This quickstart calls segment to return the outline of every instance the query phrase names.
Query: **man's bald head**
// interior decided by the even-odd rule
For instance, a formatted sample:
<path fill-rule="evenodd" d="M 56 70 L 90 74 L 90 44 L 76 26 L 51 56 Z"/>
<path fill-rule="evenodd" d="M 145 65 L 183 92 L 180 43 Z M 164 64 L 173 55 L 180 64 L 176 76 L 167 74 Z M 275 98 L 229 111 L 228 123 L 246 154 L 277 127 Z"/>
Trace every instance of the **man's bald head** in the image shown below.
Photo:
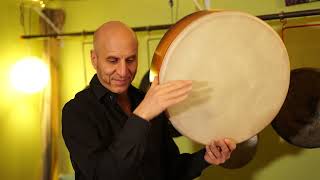
<path fill-rule="evenodd" d="M 129 27 L 125 24 L 119 21 L 109 21 L 111 22 L 107 22 L 102 25 L 95 31 L 93 39 L 93 43 L 94 49 L 96 52 L 100 51 L 101 47 L 107 46 L 111 44 L 115 41 L 132 40 L 132 44 L 133 42 L 137 47 L 137 39 L 134 31 Z"/>
<path fill-rule="evenodd" d="M 127 90 L 135 76 L 137 70 L 138 60 L 137 62 L 138 45 L 136 36 L 132 29 L 126 25 L 120 22 L 116 21 L 112 21 L 104 24 L 97 29 L 94 35 L 94 48 L 91 52 L 91 61 L 93 66 L 96 70 L 98 78 L 102 85 L 111 91 L 115 93 L 122 94 L 126 94 Z"/>

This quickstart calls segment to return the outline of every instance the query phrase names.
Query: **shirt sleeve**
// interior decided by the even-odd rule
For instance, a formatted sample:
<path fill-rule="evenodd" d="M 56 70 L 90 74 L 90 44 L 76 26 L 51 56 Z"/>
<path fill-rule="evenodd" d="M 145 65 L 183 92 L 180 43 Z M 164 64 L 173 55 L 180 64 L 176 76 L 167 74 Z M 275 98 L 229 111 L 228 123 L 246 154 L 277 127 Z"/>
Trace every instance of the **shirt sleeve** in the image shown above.
<path fill-rule="evenodd" d="M 75 170 L 78 170 L 85 179 L 95 180 L 106 179 L 114 180 L 125 179 L 131 175 L 136 174 L 144 153 L 146 145 L 146 140 L 148 132 L 150 128 L 150 123 L 134 115 L 130 116 L 117 136 L 113 137 L 110 142 L 101 142 L 101 138 L 99 133 L 99 128 L 89 116 L 87 113 L 79 108 L 76 108 L 74 104 L 69 103 L 64 106 L 62 113 L 62 132 L 65 143 L 70 153 L 71 159 Z"/>
<path fill-rule="evenodd" d="M 168 128 L 165 128 L 166 132 L 165 134 L 166 138 L 167 156 L 167 161 L 169 162 L 168 175 L 168 179 L 185 180 L 190 180 L 195 178 L 201 175 L 201 173 L 204 169 L 210 165 L 210 164 L 205 161 L 204 157 L 206 150 L 202 149 L 192 154 L 186 153 L 180 154 L 178 147 L 170 136 L 168 132 Z M 168 126 L 168 123 L 165 123 L 166 126 Z M 165 116 L 163 118 L 167 119 Z"/>

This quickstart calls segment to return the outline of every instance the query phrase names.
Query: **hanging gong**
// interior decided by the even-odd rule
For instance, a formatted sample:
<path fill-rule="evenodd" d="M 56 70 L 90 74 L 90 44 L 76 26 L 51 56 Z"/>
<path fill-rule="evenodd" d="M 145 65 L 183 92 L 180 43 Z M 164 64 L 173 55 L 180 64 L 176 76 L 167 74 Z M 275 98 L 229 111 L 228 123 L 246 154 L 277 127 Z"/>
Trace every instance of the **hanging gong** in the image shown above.
<path fill-rule="evenodd" d="M 310 68 L 299 68 L 291 71 L 290 84 L 288 94 L 284 103 L 279 113 L 276 117 L 272 123 L 272 125 L 276 132 L 284 139 L 288 142 L 292 144 L 300 147 L 309 148 L 315 148 L 320 146 L 320 69 Z"/>

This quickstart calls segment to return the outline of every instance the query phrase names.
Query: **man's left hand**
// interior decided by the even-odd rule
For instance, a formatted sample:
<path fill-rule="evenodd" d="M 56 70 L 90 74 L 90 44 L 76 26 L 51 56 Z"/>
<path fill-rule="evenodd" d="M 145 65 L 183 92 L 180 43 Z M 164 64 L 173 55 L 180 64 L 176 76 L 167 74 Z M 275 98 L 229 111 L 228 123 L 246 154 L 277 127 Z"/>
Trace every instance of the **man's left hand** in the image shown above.
<path fill-rule="evenodd" d="M 210 144 L 206 145 L 206 152 L 204 158 L 207 162 L 214 165 L 218 165 L 223 163 L 230 158 L 230 156 L 233 150 L 235 150 L 236 146 L 236 145 L 232 140 L 228 139 L 222 139 L 224 140 L 212 141 Z"/>

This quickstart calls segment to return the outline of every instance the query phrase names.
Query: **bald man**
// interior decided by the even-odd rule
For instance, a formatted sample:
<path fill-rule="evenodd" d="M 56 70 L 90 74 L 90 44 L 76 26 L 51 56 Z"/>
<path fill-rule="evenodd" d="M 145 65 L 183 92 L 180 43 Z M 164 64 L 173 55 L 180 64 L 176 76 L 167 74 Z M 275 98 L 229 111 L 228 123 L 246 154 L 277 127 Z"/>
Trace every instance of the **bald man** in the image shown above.
<path fill-rule="evenodd" d="M 203 149 L 193 154 L 180 154 L 178 148 L 168 133 L 168 120 L 162 112 L 167 108 L 186 99 L 192 88 L 192 82 L 187 80 L 171 81 L 160 85 L 157 78 L 155 79 L 146 95 L 131 85 L 136 73 L 138 62 L 137 58 L 138 44 L 136 36 L 132 29 L 120 22 L 111 21 L 104 24 L 95 31 L 94 38 L 94 48 L 91 52 L 91 61 L 96 73 L 87 88 L 76 94 L 75 98 L 65 104 L 62 114 L 62 131 L 64 140 L 69 151 L 72 164 L 75 171 L 76 180 L 173 180 L 181 179 L 185 180 L 192 179 L 200 175 L 203 169 L 212 164 L 218 165 L 228 159 L 236 146 L 232 141 L 225 139 L 214 141 Z"/>

